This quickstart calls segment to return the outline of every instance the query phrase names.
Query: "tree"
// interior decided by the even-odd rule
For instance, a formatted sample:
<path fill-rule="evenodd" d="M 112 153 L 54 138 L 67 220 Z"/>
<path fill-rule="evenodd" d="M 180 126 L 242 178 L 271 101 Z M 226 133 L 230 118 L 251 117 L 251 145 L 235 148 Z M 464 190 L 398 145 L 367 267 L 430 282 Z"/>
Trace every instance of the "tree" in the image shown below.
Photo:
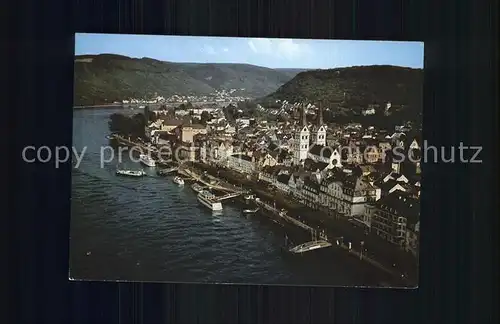
<path fill-rule="evenodd" d="M 115 113 L 110 116 L 110 119 L 108 123 L 110 131 L 113 133 L 117 133 L 124 136 L 139 137 L 145 137 L 145 121 L 144 116 L 141 112 L 131 117 L 126 116 L 122 114 Z"/>
<path fill-rule="evenodd" d="M 203 111 L 201 115 L 201 119 L 200 122 L 202 125 L 206 125 L 207 121 L 209 121 L 211 118 L 210 112 L 209 114 L 208 111 Z"/>

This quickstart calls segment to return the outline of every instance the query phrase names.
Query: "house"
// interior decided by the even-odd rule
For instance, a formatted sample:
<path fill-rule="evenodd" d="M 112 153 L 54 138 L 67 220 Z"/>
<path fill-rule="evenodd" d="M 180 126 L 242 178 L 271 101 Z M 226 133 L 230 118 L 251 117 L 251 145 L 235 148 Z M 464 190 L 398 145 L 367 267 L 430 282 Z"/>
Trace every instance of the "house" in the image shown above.
<path fill-rule="evenodd" d="M 371 107 L 372 108 L 369 108 L 362 110 L 362 114 L 363 116 L 374 115 L 375 113 L 375 108 Z"/>
<path fill-rule="evenodd" d="M 406 247 L 405 245 L 406 251 L 411 252 L 418 260 L 419 254 L 419 228 L 420 224 L 418 214 L 414 213 L 409 215 L 412 215 L 407 219 L 406 232 Z"/>
<path fill-rule="evenodd" d="M 228 156 L 227 161 L 228 168 L 230 168 L 238 172 L 244 173 L 247 174 L 251 174 L 255 171 L 253 158 L 249 156 L 244 154 L 234 154 Z"/>
<path fill-rule="evenodd" d="M 228 141 L 219 141 L 221 142 L 216 142 L 211 145 L 209 154 L 210 158 L 213 163 L 223 165 L 227 165 L 227 157 L 233 154 L 233 145 Z"/>
<path fill-rule="evenodd" d="M 181 141 L 184 143 L 192 143 L 193 141 L 193 137 L 198 134 L 207 134 L 207 132 L 206 127 L 200 124 L 194 124 L 188 123 L 190 124 L 184 124 L 181 126 Z"/>
<path fill-rule="evenodd" d="M 408 248 L 407 236 L 411 237 L 412 244 L 415 244 L 413 235 L 407 233 L 409 223 L 414 224 L 412 230 L 414 235 L 418 229 L 417 225 L 420 214 L 420 208 L 418 200 L 412 198 L 405 193 L 396 191 L 381 199 L 375 203 L 375 211 L 371 220 L 371 230 L 384 239 L 403 248 Z"/>
<path fill-rule="evenodd" d="M 330 197 L 330 202 L 329 207 L 335 210 L 337 213 L 349 218 L 352 218 L 363 223 L 365 212 L 365 206 L 370 203 L 377 201 L 381 196 L 381 190 L 362 177 L 350 174 L 345 174 L 340 176 L 337 175 L 335 181 L 328 184 L 328 190 Z"/>
<path fill-rule="evenodd" d="M 363 176 L 366 176 L 375 172 L 376 170 L 374 166 L 367 164 L 369 165 L 360 165 L 359 167 Z"/>
<path fill-rule="evenodd" d="M 319 207 L 319 200 L 320 184 L 316 181 L 310 178 L 305 178 L 304 181 L 301 192 L 302 193 L 303 203 L 308 207 L 312 209 L 317 210 Z"/>
<path fill-rule="evenodd" d="M 259 180 L 270 184 L 275 185 L 278 174 L 280 172 L 281 168 L 280 166 L 265 166 L 260 170 L 258 174 L 258 178 Z"/>
<path fill-rule="evenodd" d="M 182 125 L 183 121 L 179 119 L 163 119 L 163 121 L 161 124 L 161 126 L 160 131 L 169 132 L 170 132 L 181 125 Z"/>
<path fill-rule="evenodd" d="M 280 173 L 276 178 L 275 186 L 280 190 L 286 193 L 290 193 L 291 189 L 289 186 L 289 182 L 292 175 L 287 173 Z"/>
<path fill-rule="evenodd" d="M 385 182 L 377 182 L 376 184 L 381 190 L 381 194 L 382 196 L 386 196 L 396 191 L 406 192 L 407 190 L 406 186 L 403 186 L 404 183 L 396 181 L 397 180 L 391 179 Z"/>
<path fill-rule="evenodd" d="M 389 180 L 396 180 L 394 181 L 399 182 L 408 183 L 409 182 L 408 178 L 402 174 L 401 174 L 393 171 L 388 174 L 382 179 L 383 182 L 387 182 Z"/>
<path fill-rule="evenodd" d="M 333 175 L 322 179 L 320 185 L 319 200 L 319 204 L 330 212 L 334 212 L 333 206 L 333 202 L 334 192 L 333 194 L 334 187 L 333 185 L 335 181 L 336 177 Z"/>

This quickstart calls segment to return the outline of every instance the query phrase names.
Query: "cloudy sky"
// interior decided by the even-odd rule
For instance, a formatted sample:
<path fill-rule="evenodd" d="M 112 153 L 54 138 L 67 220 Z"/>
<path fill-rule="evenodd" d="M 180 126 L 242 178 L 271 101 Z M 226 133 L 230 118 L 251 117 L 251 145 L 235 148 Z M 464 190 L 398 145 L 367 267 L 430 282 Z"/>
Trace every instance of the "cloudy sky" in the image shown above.
<path fill-rule="evenodd" d="M 170 36 L 153 36 L 109 34 L 75 34 L 75 55 L 110 53 L 124 55 L 137 58 L 148 57 L 164 61 L 179 62 L 228 63 L 244 63 L 273 68 L 303 68 L 318 69 L 363 65 L 380 65 L 384 64 L 418 68 L 423 68 L 424 45 L 420 42 L 387 42 L 336 40 L 275 39 L 253 38 Z"/>

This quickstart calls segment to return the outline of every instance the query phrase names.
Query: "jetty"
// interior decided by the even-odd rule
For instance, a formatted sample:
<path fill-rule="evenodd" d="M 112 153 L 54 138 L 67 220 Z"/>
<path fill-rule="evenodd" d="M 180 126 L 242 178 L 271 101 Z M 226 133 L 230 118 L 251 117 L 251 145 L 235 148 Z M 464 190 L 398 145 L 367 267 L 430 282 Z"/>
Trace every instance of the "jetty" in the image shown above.
<path fill-rule="evenodd" d="M 235 188 L 231 188 L 228 186 L 219 185 L 219 181 L 214 180 L 210 182 L 202 178 L 202 176 L 187 168 L 179 168 L 178 173 L 190 178 L 193 180 L 203 184 L 209 188 L 227 192 L 229 193 L 225 195 L 224 194 L 223 199 L 227 199 L 239 196 L 240 195 L 247 192 L 243 190 L 239 190 Z"/>
<path fill-rule="evenodd" d="M 266 203 L 259 199 L 255 199 L 255 204 L 263 209 L 268 211 L 278 216 L 284 220 L 297 226 L 302 228 L 307 231 L 314 232 L 316 229 L 288 215 L 286 211 L 284 210 L 280 210 Z"/>

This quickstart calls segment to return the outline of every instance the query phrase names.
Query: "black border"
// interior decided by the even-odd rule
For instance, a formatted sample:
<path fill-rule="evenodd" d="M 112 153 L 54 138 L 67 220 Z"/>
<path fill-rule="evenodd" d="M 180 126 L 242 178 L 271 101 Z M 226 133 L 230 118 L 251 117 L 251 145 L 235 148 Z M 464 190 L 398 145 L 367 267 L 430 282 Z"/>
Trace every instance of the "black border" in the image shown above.
<path fill-rule="evenodd" d="M 423 323 L 495 322 L 492 317 L 498 275 L 493 270 L 498 258 L 495 231 L 498 227 L 497 200 L 497 89 L 498 53 L 491 41 L 499 38 L 495 33 L 497 1 L 352 1 L 262 1 L 258 0 L 108 1 L 36 1 L 19 9 L 12 23 L 19 28 L 19 37 L 9 38 L 8 45 L 14 45 L 13 65 L 8 67 L 9 87 L 8 100 L 9 132 L 15 124 L 15 134 L 8 134 L 9 144 L 15 144 L 14 163 L 8 165 L 9 246 L 12 250 L 6 262 L 10 274 L 7 307 L 14 323 L 107 323 L 122 322 L 239 323 L 325 323 L 338 322 Z M 28 165 L 20 162 L 20 152 L 24 145 L 71 145 L 72 97 L 74 32 L 138 33 L 153 34 L 395 40 L 425 40 L 425 77 L 424 138 L 435 145 L 462 142 L 484 146 L 481 165 L 457 165 L 427 164 L 423 167 L 421 275 L 419 291 L 275 287 L 215 286 L 100 283 L 68 283 L 68 243 L 70 204 L 70 164 L 58 169 L 48 165 Z"/>

